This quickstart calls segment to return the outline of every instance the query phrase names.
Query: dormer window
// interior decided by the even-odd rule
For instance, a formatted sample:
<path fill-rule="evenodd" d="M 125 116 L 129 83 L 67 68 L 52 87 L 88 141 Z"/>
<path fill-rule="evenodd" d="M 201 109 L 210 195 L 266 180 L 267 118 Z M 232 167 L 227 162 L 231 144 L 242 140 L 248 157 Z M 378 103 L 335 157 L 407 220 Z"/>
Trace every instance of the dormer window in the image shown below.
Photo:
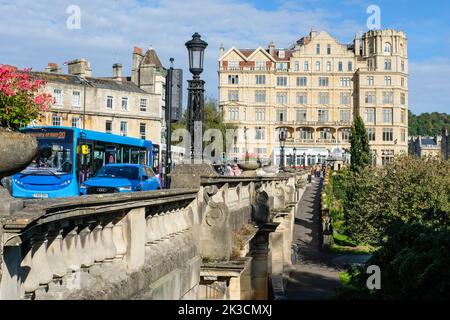
<path fill-rule="evenodd" d="M 231 61 L 229 61 L 229 65 L 228 66 L 230 70 L 238 70 L 239 68 L 239 61 L 233 60 Z"/>
<path fill-rule="evenodd" d="M 262 60 L 258 60 L 257 62 L 256 60 L 256 70 L 264 70 L 266 65 L 265 63 L 266 62 Z"/>
<path fill-rule="evenodd" d="M 285 51 L 283 50 L 279 50 L 278 55 L 279 58 L 285 58 Z"/>

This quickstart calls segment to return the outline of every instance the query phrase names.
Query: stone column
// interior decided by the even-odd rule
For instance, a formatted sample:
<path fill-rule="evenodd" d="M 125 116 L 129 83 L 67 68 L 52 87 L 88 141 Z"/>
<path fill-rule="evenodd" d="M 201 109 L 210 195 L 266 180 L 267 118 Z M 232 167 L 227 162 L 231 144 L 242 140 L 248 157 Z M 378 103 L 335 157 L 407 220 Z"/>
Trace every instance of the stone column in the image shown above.
<path fill-rule="evenodd" d="M 33 268 L 32 259 L 32 243 L 28 242 L 22 245 L 22 249 L 26 251 L 25 255 L 21 263 L 20 268 L 20 272 L 22 283 L 22 287 L 24 291 L 26 296 L 34 293 L 39 287 L 39 279 L 37 274 L 35 268 Z"/>
<path fill-rule="evenodd" d="M 77 236 L 76 228 L 69 228 L 70 231 L 67 233 L 63 239 L 62 252 L 63 258 L 68 268 L 69 272 L 75 272 L 79 270 L 81 265 L 80 259 L 78 255 L 76 246 Z"/>
<path fill-rule="evenodd" d="M 92 234 L 93 234 L 94 248 L 93 252 L 94 254 L 94 260 L 96 263 L 100 263 L 104 261 L 106 259 L 106 255 L 105 248 L 103 244 L 102 235 L 102 228 L 101 224 L 97 224 L 93 229 Z"/>
<path fill-rule="evenodd" d="M 64 258 L 62 252 L 63 240 L 62 233 L 62 229 L 52 231 L 49 238 L 54 240 L 49 240 L 49 244 L 47 250 L 48 260 L 50 268 L 53 274 L 53 278 L 59 279 L 63 277 L 67 273 L 68 267 L 65 263 Z"/>
<path fill-rule="evenodd" d="M 115 260 L 118 261 L 122 261 L 125 254 L 126 254 L 127 248 L 127 244 L 126 244 L 124 235 L 125 231 L 124 225 L 123 218 L 121 218 L 117 221 L 116 221 L 112 230 L 112 236 L 114 244 L 116 248 L 116 255 Z"/>
<path fill-rule="evenodd" d="M 21 267 L 20 267 L 22 259 L 21 246 L 17 245 L 12 246 L 7 246 L 3 247 L 3 256 L 1 259 L 3 259 L 3 263 L 1 271 L 2 272 L 0 280 L 0 300 L 16 300 L 21 298 L 23 294 L 23 287 L 22 283 L 23 279 L 21 276 Z"/>
<path fill-rule="evenodd" d="M 93 247 L 91 241 L 92 240 L 91 235 L 92 230 L 91 229 L 89 224 L 86 226 L 80 231 L 79 236 L 79 252 L 81 267 L 85 268 L 89 268 L 90 267 L 94 264 Z"/>
<path fill-rule="evenodd" d="M 112 222 L 108 222 L 103 228 L 102 233 L 101 231 L 102 242 L 104 246 L 105 250 L 105 262 L 112 262 L 116 255 L 116 248 L 113 241 L 112 231 L 113 227 L 113 223 Z"/>
<path fill-rule="evenodd" d="M 126 217 L 127 223 L 127 230 L 126 234 L 127 240 L 127 251 L 126 256 L 127 266 L 128 270 L 132 272 L 137 270 L 144 266 L 145 260 L 146 227 L 145 214 L 145 207 L 133 209 L 128 213 Z"/>
<path fill-rule="evenodd" d="M 269 296 L 268 287 L 268 282 L 269 272 L 271 272 L 268 267 L 269 241 L 269 234 L 275 231 L 279 223 L 267 223 L 262 225 L 253 239 L 250 244 L 250 253 L 253 259 L 252 260 L 252 300 L 267 300 Z"/>

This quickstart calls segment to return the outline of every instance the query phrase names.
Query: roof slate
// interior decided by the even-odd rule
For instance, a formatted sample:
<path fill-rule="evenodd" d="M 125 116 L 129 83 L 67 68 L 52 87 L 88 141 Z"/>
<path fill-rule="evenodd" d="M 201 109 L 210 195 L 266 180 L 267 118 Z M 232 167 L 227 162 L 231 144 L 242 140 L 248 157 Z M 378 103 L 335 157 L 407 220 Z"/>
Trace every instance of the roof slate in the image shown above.
<path fill-rule="evenodd" d="M 55 82 L 65 84 L 78 85 L 82 85 L 85 83 L 91 87 L 103 89 L 131 92 L 142 93 L 148 93 L 140 88 L 134 83 L 126 79 L 128 78 L 122 78 L 121 82 L 111 79 L 104 78 L 88 77 L 85 79 L 75 75 L 54 73 L 44 72 L 31 72 L 36 77 L 42 79 L 48 82 Z"/>

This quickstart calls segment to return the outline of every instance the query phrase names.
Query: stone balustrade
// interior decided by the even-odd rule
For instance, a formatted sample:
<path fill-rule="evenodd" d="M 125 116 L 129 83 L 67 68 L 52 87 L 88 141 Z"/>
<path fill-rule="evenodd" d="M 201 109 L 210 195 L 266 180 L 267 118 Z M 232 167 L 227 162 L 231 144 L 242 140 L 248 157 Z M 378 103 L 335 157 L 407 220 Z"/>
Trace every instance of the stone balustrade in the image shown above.
<path fill-rule="evenodd" d="M 243 226 L 250 223 L 256 226 L 258 230 L 248 246 L 247 261 L 253 261 L 251 267 L 247 268 L 246 279 L 253 279 L 250 284 L 251 288 L 243 288 L 249 298 L 261 299 L 268 295 L 267 288 L 263 283 L 268 271 L 269 233 L 274 232 L 282 236 L 272 241 L 276 248 L 272 264 L 276 270 L 278 259 L 281 266 L 276 275 L 286 273 L 290 264 L 289 259 L 295 206 L 299 199 L 297 180 L 307 178 L 294 175 L 282 175 L 270 177 L 231 177 L 203 178 L 199 188 L 123 194 L 97 195 L 60 199 L 26 202 L 23 210 L 12 215 L 0 215 L 1 230 L 0 299 L 158 299 L 205 298 L 202 294 L 201 266 L 205 263 L 230 263 L 233 234 Z M 287 208 L 291 211 L 286 215 L 270 214 Z"/>

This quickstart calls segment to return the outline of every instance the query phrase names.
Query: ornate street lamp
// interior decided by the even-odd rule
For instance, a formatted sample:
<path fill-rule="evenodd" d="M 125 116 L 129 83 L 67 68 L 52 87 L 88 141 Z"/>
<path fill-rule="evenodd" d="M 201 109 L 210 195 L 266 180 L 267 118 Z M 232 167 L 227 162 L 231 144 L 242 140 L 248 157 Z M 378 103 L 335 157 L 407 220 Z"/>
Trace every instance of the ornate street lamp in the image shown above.
<path fill-rule="evenodd" d="M 167 73 L 166 78 L 166 85 L 165 98 L 166 104 L 165 111 L 166 131 L 166 135 L 165 139 L 166 143 L 165 159 L 164 178 L 164 186 L 166 189 L 170 189 L 170 174 L 172 166 L 171 138 L 171 126 L 172 118 L 171 120 L 172 112 L 172 98 L 173 76 L 173 70 L 174 70 L 173 66 L 174 58 L 170 58 L 170 67 Z"/>
<path fill-rule="evenodd" d="M 306 153 L 303 153 L 303 165 L 305 169 L 306 167 Z"/>
<path fill-rule="evenodd" d="M 286 132 L 284 128 L 280 128 L 279 133 L 280 151 L 280 160 L 279 169 L 280 171 L 284 171 L 285 169 L 284 156 L 285 158 L 285 149 L 284 151 L 287 136 Z"/>
<path fill-rule="evenodd" d="M 204 51 L 208 44 L 205 41 L 201 40 L 201 36 L 196 32 L 192 37 L 192 39 L 185 44 L 188 50 L 189 60 L 189 70 L 193 75 L 193 79 L 188 81 L 188 115 L 187 128 L 190 133 L 191 139 L 191 144 L 190 148 L 191 160 L 197 159 L 201 160 L 203 157 L 203 143 L 202 145 L 203 135 L 204 109 L 204 81 L 200 79 L 200 75 L 203 71 L 204 59 Z"/>

